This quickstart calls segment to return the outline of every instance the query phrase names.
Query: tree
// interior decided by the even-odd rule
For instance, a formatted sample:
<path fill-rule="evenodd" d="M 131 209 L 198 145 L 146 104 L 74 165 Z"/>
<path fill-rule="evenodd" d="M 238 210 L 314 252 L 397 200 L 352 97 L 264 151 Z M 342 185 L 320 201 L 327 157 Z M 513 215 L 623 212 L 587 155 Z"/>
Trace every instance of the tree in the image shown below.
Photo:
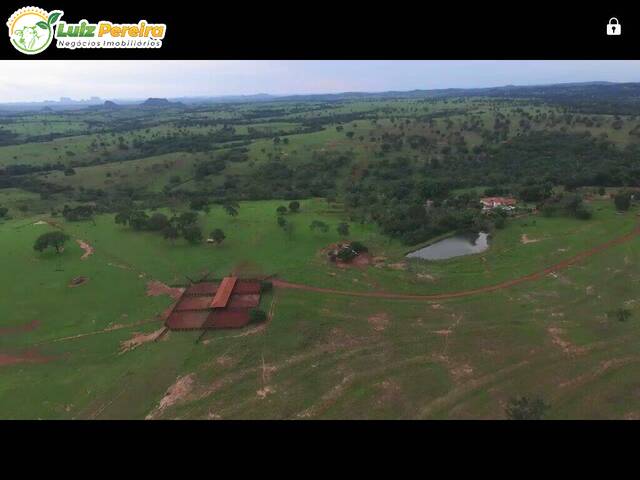
<path fill-rule="evenodd" d="M 155 213 L 147 220 L 147 228 L 152 231 L 163 231 L 169 225 L 169 221 L 165 214 L 159 213 Z"/>
<path fill-rule="evenodd" d="M 289 208 L 290 212 L 295 213 L 296 213 L 299 211 L 300 207 L 300 203 L 297 201 L 293 201 L 289 203 Z"/>
<path fill-rule="evenodd" d="M 0 207 L 0 218 L 5 218 L 8 212 L 8 208 L 6 207 Z"/>
<path fill-rule="evenodd" d="M 92 219 L 94 211 L 94 207 L 91 205 L 81 205 L 74 207 L 70 207 L 67 205 L 65 205 L 62 213 L 66 220 L 71 221 L 79 221 Z"/>
<path fill-rule="evenodd" d="M 277 214 L 279 215 L 283 215 L 287 213 L 287 207 L 283 206 L 279 206 L 277 209 Z"/>
<path fill-rule="evenodd" d="M 632 313 L 629 309 L 619 308 L 609 313 L 608 312 L 608 316 L 616 319 L 620 322 L 625 322 L 632 317 Z"/>
<path fill-rule="evenodd" d="M 58 254 L 60 253 L 64 245 L 69 239 L 70 237 L 62 232 L 58 231 L 54 231 L 52 232 L 48 232 L 41 235 L 37 238 L 34 244 L 34 250 L 41 252 L 49 247 L 53 247 Z"/>
<path fill-rule="evenodd" d="M 130 214 L 129 220 L 129 226 L 135 230 L 142 230 L 147 228 L 149 217 L 144 211 L 135 211 Z"/>
<path fill-rule="evenodd" d="M 349 224 L 345 223 L 346 222 L 342 222 L 340 223 L 339 223 L 336 229 L 339 235 L 343 237 L 347 237 L 349 234 L 350 229 Z"/>
<path fill-rule="evenodd" d="M 190 225 L 183 230 L 183 236 L 188 242 L 192 244 L 196 244 L 201 242 L 203 237 L 201 228 L 196 225 Z"/>
<path fill-rule="evenodd" d="M 324 233 L 328 232 L 329 228 L 329 227 L 325 222 L 318 220 L 313 220 L 310 225 L 310 229 L 313 231 L 318 230 L 323 233 Z"/>
<path fill-rule="evenodd" d="M 579 219 L 583 220 L 587 220 L 591 219 L 593 215 L 591 210 L 588 208 L 583 204 L 579 205 L 574 212 L 574 216 Z"/>
<path fill-rule="evenodd" d="M 195 198 L 190 201 L 190 209 L 192 210 L 201 211 L 205 211 L 205 213 L 208 209 L 208 202 L 206 198 Z"/>
<path fill-rule="evenodd" d="M 184 232 L 185 229 L 193 225 L 197 222 L 198 216 L 197 212 L 190 211 L 188 212 L 184 212 L 174 219 L 175 224 L 176 223 L 178 230 Z"/>
<path fill-rule="evenodd" d="M 232 217 L 234 217 L 238 215 L 239 206 L 238 203 L 234 202 L 226 202 L 222 205 L 226 213 Z"/>
<path fill-rule="evenodd" d="M 543 399 L 536 397 L 531 398 L 524 396 L 509 399 L 506 409 L 506 414 L 509 420 L 538 420 L 542 419 L 546 412 L 550 407 L 550 405 L 546 404 Z"/>
<path fill-rule="evenodd" d="M 290 240 L 293 238 L 293 234 L 295 229 L 295 224 L 291 222 L 286 222 L 286 223 L 283 228 L 287 235 Z"/>
<path fill-rule="evenodd" d="M 169 240 L 173 243 L 179 236 L 179 232 L 177 228 L 175 226 L 168 224 L 162 231 L 162 232 L 164 239 Z"/>
<path fill-rule="evenodd" d="M 630 209 L 631 203 L 631 195 L 627 192 L 619 192 L 614 197 L 614 202 L 615 206 L 618 211 L 626 211 Z"/>
<path fill-rule="evenodd" d="M 283 217 L 282 216 L 278 216 L 277 218 L 277 222 L 279 227 L 284 229 L 285 228 L 287 224 L 287 220 Z"/>
<path fill-rule="evenodd" d="M 116 214 L 115 219 L 115 223 L 118 224 L 126 225 L 129 223 L 130 217 L 130 212 L 128 211 L 121 211 Z"/>
<path fill-rule="evenodd" d="M 218 245 L 223 242 L 226 237 L 222 229 L 216 228 L 211 232 L 210 237 Z"/>

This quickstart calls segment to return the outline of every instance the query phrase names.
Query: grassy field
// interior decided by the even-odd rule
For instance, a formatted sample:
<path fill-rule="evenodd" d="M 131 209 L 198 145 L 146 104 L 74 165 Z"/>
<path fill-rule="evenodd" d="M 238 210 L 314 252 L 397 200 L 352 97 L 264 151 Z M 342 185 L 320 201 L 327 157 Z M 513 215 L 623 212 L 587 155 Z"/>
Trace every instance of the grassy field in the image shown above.
<path fill-rule="evenodd" d="M 553 276 L 497 292 L 438 302 L 362 298 L 282 289 L 263 299 L 263 308 L 274 313 L 268 324 L 243 331 L 210 332 L 202 343 L 195 344 L 198 333 L 172 332 L 158 342 L 147 342 L 127 351 L 126 341 L 160 330 L 159 314 L 172 302 L 168 297 L 147 297 L 147 281 L 184 282 L 184 276 L 210 271 L 220 276 L 235 271 L 243 275 L 276 274 L 284 279 L 312 285 L 353 290 L 427 293 L 462 289 L 520 275 L 627 232 L 636 224 L 635 211 L 617 216 L 606 201 L 594 202 L 595 218 L 588 222 L 540 218 L 518 219 L 496 233 L 488 253 L 439 263 L 429 262 L 401 269 L 388 266 L 402 261 L 405 247 L 385 239 L 370 226 L 352 225 L 351 238 L 364 240 L 376 255 L 385 256 L 384 267 L 340 269 L 326 262 L 319 250 L 339 238 L 334 229 L 325 235 L 311 233 L 307 224 L 319 218 L 334 226 L 341 218 L 340 211 L 332 213 L 322 199 L 302 201 L 302 213 L 287 215 L 297 226 L 291 239 L 275 225 L 275 209 L 281 202 L 242 202 L 239 216 L 233 219 L 217 208 L 200 218 L 206 230 L 220 226 L 228 235 L 222 246 L 171 244 L 155 234 L 134 232 L 114 224 L 112 216 L 99 216 L 94 223 L 62 223 L 65 232 L 94 246 L 95 253 L 83 261 L 80 247 L 72 241 L 61 254 L 33 252 L 32 243 L 41 232 L 52 229 L 37 217 L 8 221 L 0 225 L 0 247 L 5 254 L 0 289 L 0 357 L 4 362 L 0 387 L 0 411 L 9 418 L 503 418 L 506 399 L 518 394 L 540 394 L 552 405 L 549 418 L 637 418 L 640 414 L 640 401 L 635 393 L 640 361 L 635 344 L 639 336 L 637 286 L 640 251 L 637 239 L 605 251 Z M 607 313 L 624 306 L 634 312 L 631 320 L 622 323 Z M 88 276 L 88 282 L 72 289 L 68 283 L 77 276 Z M 428 272 L 438 281 L 417 281 L 417 274 Z M 523 233 L 540 242 L 524 244 L 520 241 Z"/>
<path fill-rule="evenodd" d="M 490 247 L 485 253 L 436 262 L 405 258 L 416 248 L 384 235 L 377 223 L 351 220 L 359 211 L 345 209 L 349 181 L 365 179 L 357 187 L 383 186 L 361 202 L 375 213 L 401 211 L 405 200 L 415 198 L 421 213 L 424 200 L 421 180 L 451 176 L 444 161 L 480 166 L 527 132 L 572 133 L 610 140 L 612 150 L 601 150 L 605 167 L 612 152 L 638 143 L 639 116 L 579 113 L 567 118 L 564 107 L 480 98 L 415 100 L 270 102 L 252 104 L 176 106 L 159 110 L 134 107 L 7 115 L 0 118 L 0 207 L 8 207 L 8 217 L 0 220 L 0 418 L 87 419 L 255 419 L 412 419 L 505 418 L 505 405 L 515 395 L 541 396 L 551 406 L 547 418 L 639 419 L 640 329 L 640 236 L 613 246 L 568 267 L 507 288 L 466 294 L 536 273 L 632 232 L 638 226 L 638 202 L 626 213 L 617 212 L 610 197 L 625 183 L 612 183 L 601 196 L 595 187 L 578 189 L 593 215 L 590 220 L 531 214 L 508 220 L 504 229 L 491 230 Z M 181 284 L 208 273 L 213 276 L 272 277 L 299 288 L 285 288 L 283 282 L 263 298 L 260 308 L 269 313 L 269 321 L 240 330 L 210 331 L 197 343 L 200 332 L 172 332 L 155 341 L 172 298 L 148 295 L 148 283 Z M 185 212 L 194 198 L 210 200 L 211 211 L 197 214 L 204 235 L 220 227 L 227 237 L 221 245 L 166 241 L 161 234 L 114 224 L 114 210 L 131 206 L 171 214 Z M 362 241 L 369 249 L 369 264 L 341 267 L 327 260 L 326 249 L 340 240 Z M 71 237 L 62 253 L 33 251 L 37 236 L 60 228 Z M 68 222 L 54 211 L 80 204 L 93 204 L 99 210 L 92 221 Z M 477 182 L 460 183 L 447 199 L 459 194 L 479 195 L 503 181 L 479 176 Z M 278 226 L 276 211 L 295 196 L 325 197 L 300 199 L 300 213 L 286 213 L 291 235 Z M 240 201 L 238 217 L 230 217 L 219 203 L 227 199 L 288 197 L 284 200 Z M 196 166 L 232 151 L 235 157 L 197 177 Z M 313 190 L 302 181 L 324 176 L 337 184 Z M 289 176 L 259 183 L 282 163 L 291 169 Z M 389 298 L 395 295 L 445 295 L 466 292 L 457 298 Z M 255 194 L 233 188 L 248 185 L 275 189 Z M 337 160 L 337 166 L 314 172 L 312 163 Z M 614 165 L 632 175 L 633 156 Z M 330 226 L 326 234 L 309 229 L 316 219 Z M 340 222 L 350 223 L 350 233 L 343 239 L 335 229 Z M 80 240 L 96 250 L 84 260 Z M 554 151 L 543 151 L 535 162 L 553 158 Z M 565 192 L 563 182 L 554 182 L 554 193 Z M 627 320 L 616 317 L 621 308 L 631 313 Z M 292 190 L 276 190 L 294 178 Z M 32 172 L 5 168 L 30 165 Z M 545 172 L 535 172 L 535 181 L 543 182 Z M 494 126 L 508 118 L 508 129 Z"/>

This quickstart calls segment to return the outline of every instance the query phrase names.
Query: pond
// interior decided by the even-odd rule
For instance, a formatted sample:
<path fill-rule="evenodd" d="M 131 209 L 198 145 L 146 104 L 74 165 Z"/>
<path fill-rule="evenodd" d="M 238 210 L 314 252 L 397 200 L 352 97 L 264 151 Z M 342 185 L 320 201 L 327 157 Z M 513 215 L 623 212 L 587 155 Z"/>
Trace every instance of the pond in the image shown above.
<path fill-rule="evenodd" d="M 442 260 L 472 254 L 480 253 L 488 249 L 489 246 L 488 233 L 482 232 L 478 233 L 471 233 L 457 234 L 410 253 L 405 256 L 408 258 L 416 258 L 430 260 Z"/>

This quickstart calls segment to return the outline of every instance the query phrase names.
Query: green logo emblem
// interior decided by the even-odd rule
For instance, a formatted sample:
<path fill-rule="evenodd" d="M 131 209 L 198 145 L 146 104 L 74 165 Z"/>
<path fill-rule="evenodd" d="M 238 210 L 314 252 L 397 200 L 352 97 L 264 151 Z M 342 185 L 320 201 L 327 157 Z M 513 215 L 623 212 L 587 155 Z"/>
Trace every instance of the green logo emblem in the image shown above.
<path fill-rule="evenodd" d="M 17 11 L 12 15 L 7 23 L 11 43 L 17 50 L 25 54 L 30 55 L 36 54 L 45 50 L 51 43 L 54 37 L 53 27 L 58 21 L 64 12 L 56 10 L 49 13 L 42 9 L 35 7 L 26 7 Z"/>

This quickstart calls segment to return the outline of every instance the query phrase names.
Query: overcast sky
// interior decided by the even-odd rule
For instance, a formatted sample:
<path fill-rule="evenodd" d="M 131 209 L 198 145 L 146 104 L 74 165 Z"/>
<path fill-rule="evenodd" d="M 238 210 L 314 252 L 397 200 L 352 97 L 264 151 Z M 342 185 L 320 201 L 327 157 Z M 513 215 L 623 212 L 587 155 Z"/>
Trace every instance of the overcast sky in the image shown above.
<path fill-rule="evenodd" d="M 252 94 L 260 93 L 281 94 L 330 93 L 350 91 L 374 91 L 497 86 L 510 84 L 523 85 L 589 81 L 640 82 L 640 61 L 63 61 L 19 60 L 15 61 L 0 61 L 0 102 L 6 102 L 57 99 L 62 96 L 80 99 L 96 96 L 104 98 L 133 98 Z"/>

